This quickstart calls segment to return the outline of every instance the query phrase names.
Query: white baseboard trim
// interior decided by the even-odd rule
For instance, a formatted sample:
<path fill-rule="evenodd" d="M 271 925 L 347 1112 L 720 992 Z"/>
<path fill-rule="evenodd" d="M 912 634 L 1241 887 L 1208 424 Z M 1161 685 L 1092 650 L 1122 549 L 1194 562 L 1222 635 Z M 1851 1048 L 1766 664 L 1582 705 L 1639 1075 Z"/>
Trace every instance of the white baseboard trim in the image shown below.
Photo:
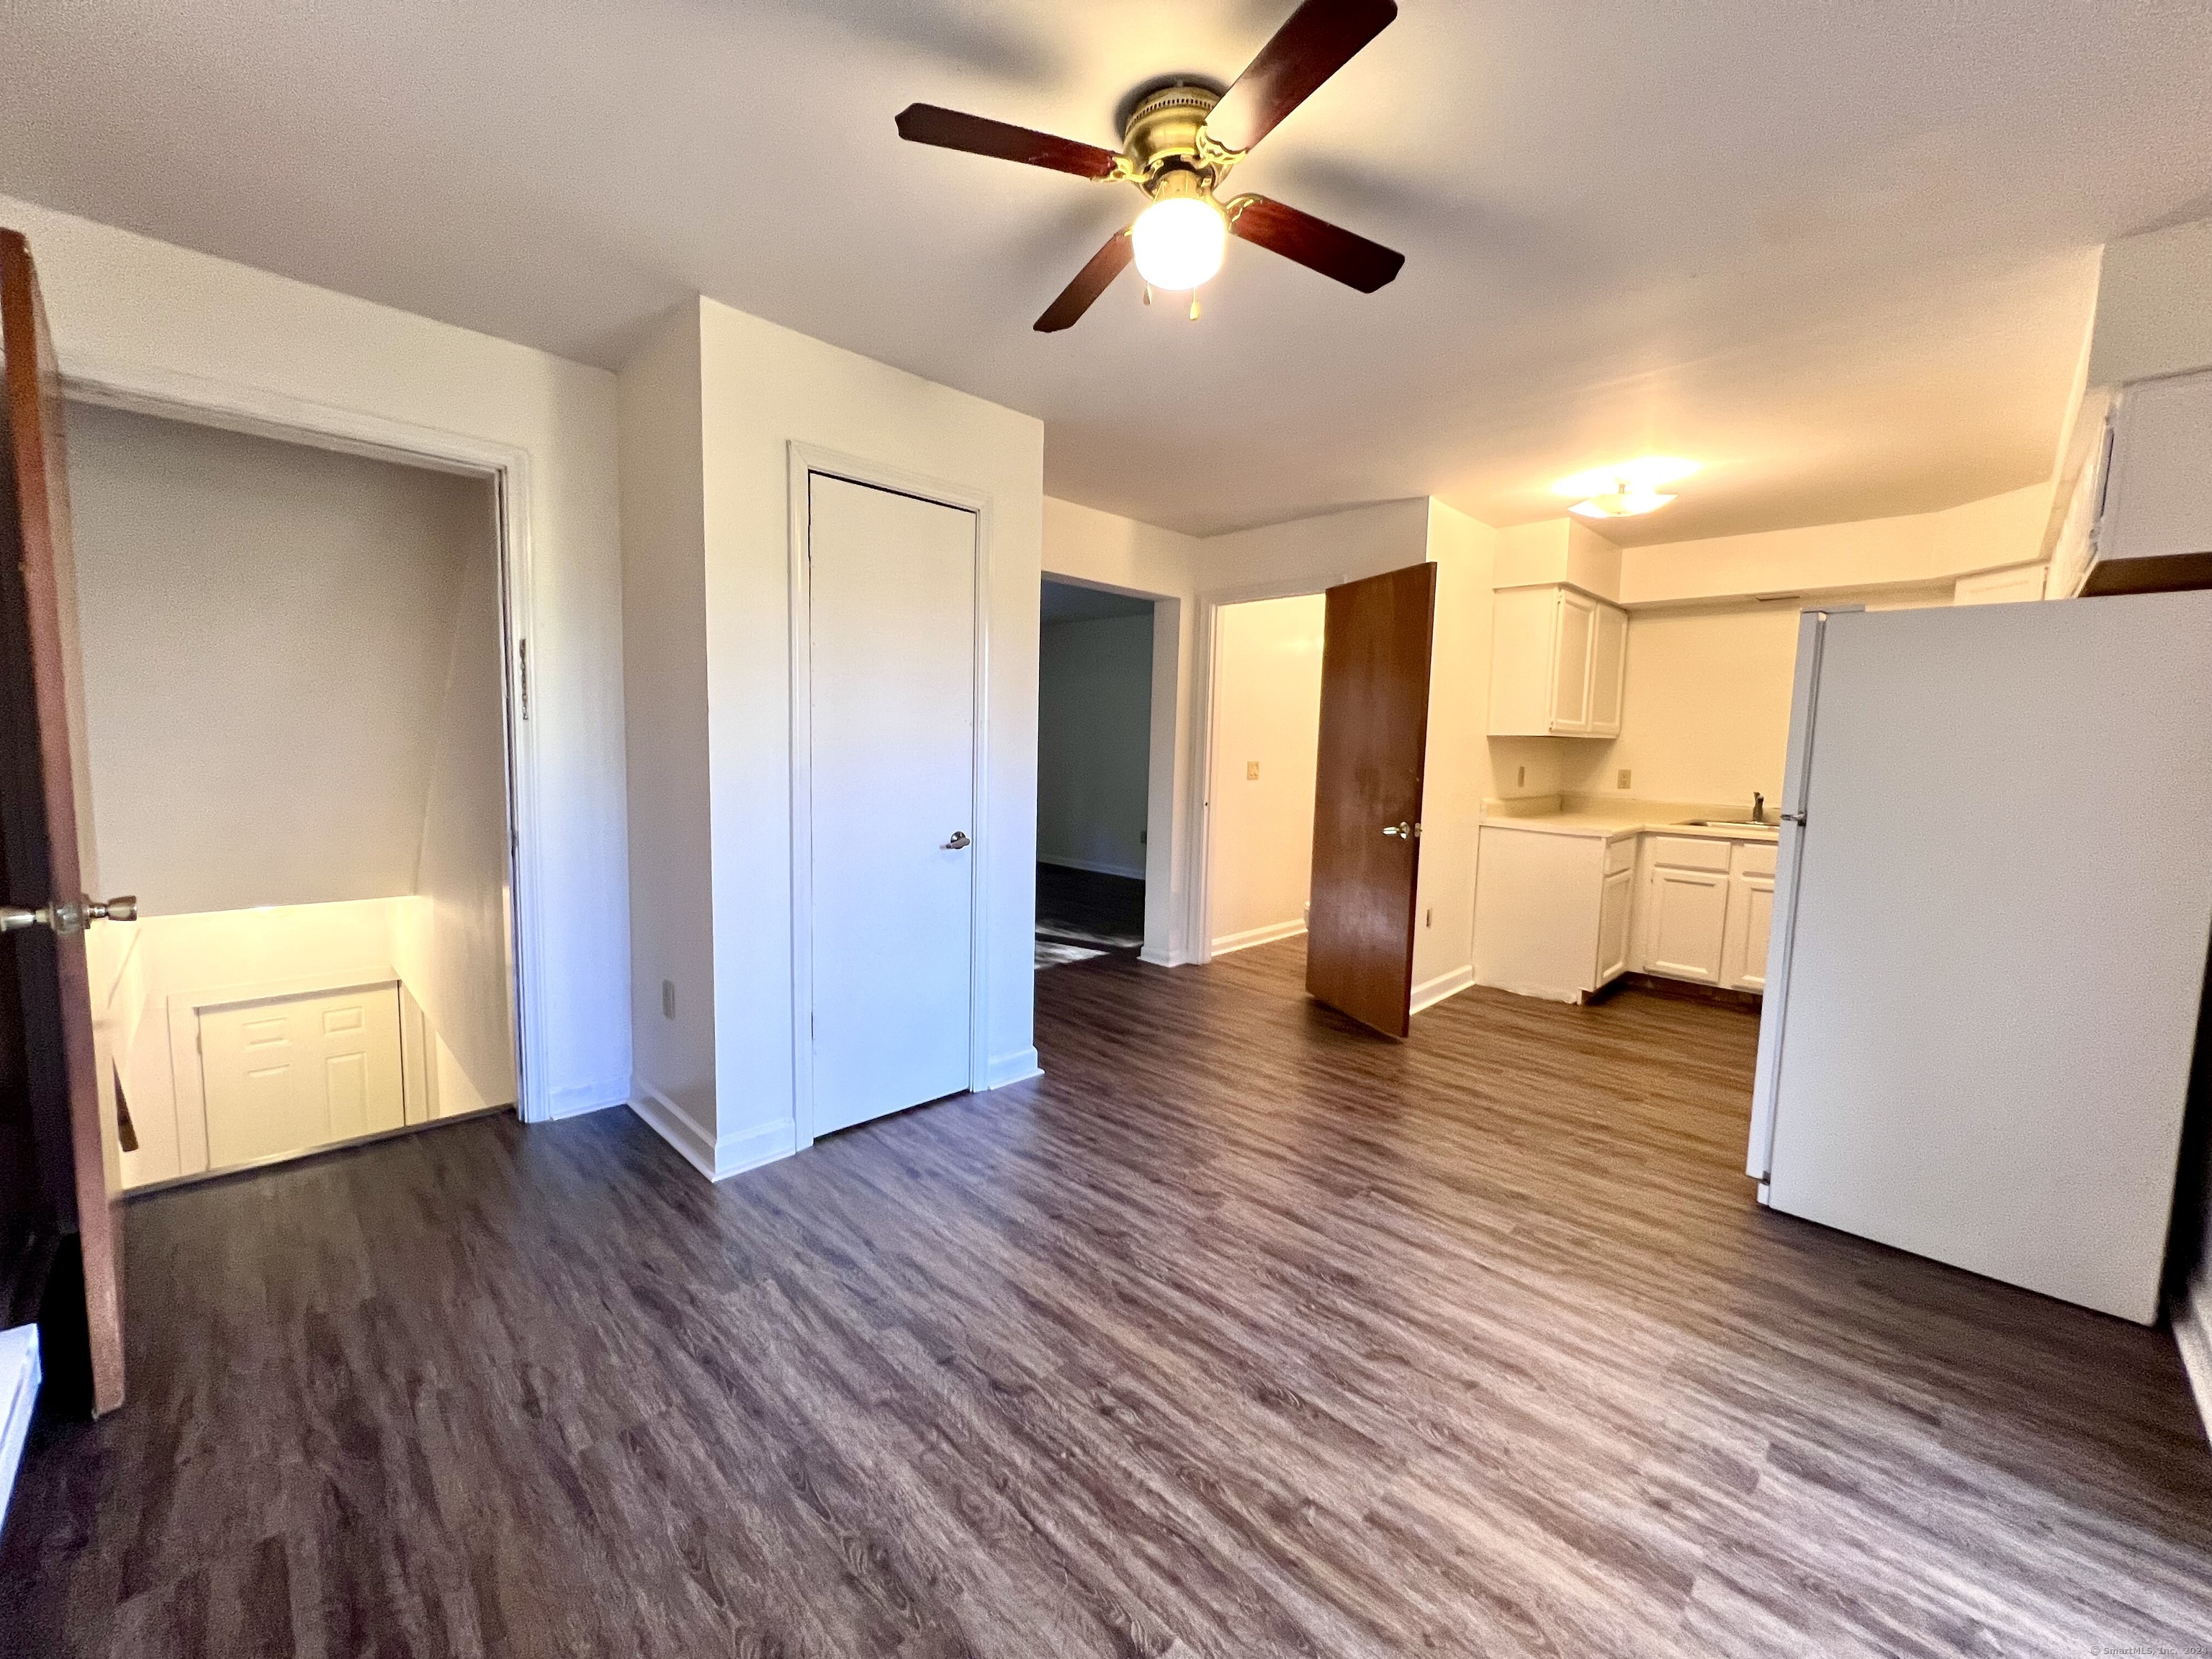
<path fill-rule="evenodd" d="M 1274 924 L 1218 938 L 1211 942 L 1211 954 L 1216 957 L 1304 933 L 1308 928 L 1304 919 L 1293 921 Z"/>
<path fill-rule="evenodd" d="M 1157 951 L 1149 945 L 1139 949 L 1139 957 L 1140 961 L 1160 967 L 1175 967 L 1187 964 L 1189 959 L 1177 955 L 1171 951 Z"/>
<path fill-rule="evenodd" d="M 1475 981 L 1472 965 L 1462 965 L 1413 988 L 1410 1012 L 1419 1013 L 1473 986 Z"/>
<path fill-rule="evenodd" d="M 1042 1075 L 1037 1050 L 1032 1046 L 1009 1054 L 995 1057 L 988 1062 L 986 1070 L 985 1090 L 994 1090 Z"/>
<path fill-rule="evenodd" d="M 1477 970 L 1473 973 L 1472 982 L 1492 988 L 1504 990 L 1514 994 L 1575 1005 L 1582 1004 L 1587 994 L 1580 990 L 1547 986 L 1504 982 L 1484 976 Z"/>
<path fill-rule="evenodd" d="M 791 1155 L 796 1149 L 793 1128 L 788 1123 L 773 1124 L 715 1140 L 690 1115 L 663 1093 L 641 1079 L 635 1079 L 629 1109 L 710 1181 L 718 1182 Z"/>
<path fill-rule="evenodd" d="M 1131 866 L 1079 858 L 1038 854 L 1036 861 L 1041 864 L 1139 880 L 1145 879 L 1146 872 L 1142 866 Z"/>
<path fill-rule="evenodd" d="M 2212 1439 L 2212 1263 L 2199 1267 L 2172 1310 L 2172 1324 L 2178 1345 L 2208 1439 Z"/>
<path fill-rule="evenodd" d="M 548 1121 L 558 1121 L 623 1106 L 628 1103 L 628 1094 L 620 1084 L 594 1084 L 581 1085 L 566 1085 L 550 1091 Z"/>

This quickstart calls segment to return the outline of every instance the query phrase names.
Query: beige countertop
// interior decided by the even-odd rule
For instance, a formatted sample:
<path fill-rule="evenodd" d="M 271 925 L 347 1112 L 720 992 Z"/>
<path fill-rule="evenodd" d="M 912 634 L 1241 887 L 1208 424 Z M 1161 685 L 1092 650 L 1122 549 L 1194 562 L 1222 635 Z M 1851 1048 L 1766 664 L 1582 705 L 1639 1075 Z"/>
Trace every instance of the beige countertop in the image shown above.
<path fill-rule="evenodd" d="M 1612 839 L 1632 834 L 1656 832 L 1705 838 L 1771 843 L 1778 837 L 1776 827 L 1705 827 L 1686 822 L 1692 818 L 1744 817 L 1748 814 L 1748 803 L 1724 805 L 1625 800 L 1614 804 L 1577 798 L 1546 797 L 1535 801 L 1486 801 L 1482 824 L 1527 831 Z"/>

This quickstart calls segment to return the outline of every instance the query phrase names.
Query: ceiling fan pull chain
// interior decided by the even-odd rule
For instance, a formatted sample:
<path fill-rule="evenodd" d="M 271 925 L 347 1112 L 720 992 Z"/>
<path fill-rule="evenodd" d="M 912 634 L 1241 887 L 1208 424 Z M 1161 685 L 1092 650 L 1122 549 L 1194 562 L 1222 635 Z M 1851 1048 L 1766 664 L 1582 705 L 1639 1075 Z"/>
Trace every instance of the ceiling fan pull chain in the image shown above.
<path fill-rule="evenodd" d="M 1191 321 L 1197 321 L 1200 315 L 1200 303 L 1197 292 L 1194 289 L 1192 292 L 1191 307 L 1188 315 Z"/>
<path fill-rule="evenodd" d="M 1152 303 L 1152 290 L 1150 283 L 1145 283 L 1143 289 L 1143 303 L 1149 307 Z"/>

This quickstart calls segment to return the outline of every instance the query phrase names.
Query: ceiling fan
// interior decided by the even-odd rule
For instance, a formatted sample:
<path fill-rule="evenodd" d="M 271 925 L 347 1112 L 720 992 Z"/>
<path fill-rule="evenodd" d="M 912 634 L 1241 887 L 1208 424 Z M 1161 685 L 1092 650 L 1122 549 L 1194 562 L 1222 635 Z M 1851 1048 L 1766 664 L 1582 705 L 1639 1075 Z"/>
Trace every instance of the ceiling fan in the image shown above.
<path fill-rule="evenodd" d="M 1133 259 L 1150 289 L 1193 293 L 1191 317 L 1198 316 L 1195 290 L 1220 268 L 1228 235 L 1259 245 L 1367 294 L 1395 279 L 1405 257 L 1370 240 L 1262 196 L 1250 193 L 1219 202 L 1214 193 L 1232 168 L 1272 130 L 1396 17 L 1395 0 L 1304 0 L 1224 94 L 1188 81 L 1176 81 L 1141 95 L 1126 124 L 1121 152 L 926 104 L 913 104 L 896 117 L 898 132 L 907 140 L 1050 168 L 1096 180 L 1134 183 L 1151 200 L 1135 221 L 1109 239 L 1034 325 L 1037 331 L 1059 331 L 1074 324 Z"/>

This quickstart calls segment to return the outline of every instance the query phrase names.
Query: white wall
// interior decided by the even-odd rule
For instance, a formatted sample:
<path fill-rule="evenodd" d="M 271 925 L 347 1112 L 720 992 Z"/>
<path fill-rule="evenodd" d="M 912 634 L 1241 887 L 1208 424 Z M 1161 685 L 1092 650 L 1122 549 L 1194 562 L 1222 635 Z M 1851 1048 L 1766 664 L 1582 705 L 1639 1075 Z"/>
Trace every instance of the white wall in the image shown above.
<path fill-rule="evenodd" d="M 695 307 L 683 307 L 625 366 L 620 378 L 624 705 L 627 726 L 630 985 L 634 1078 L 639 1091 L 653 1090 L 711 1138 L 715 1081 L 714 923 L 709 812 L 704 489 L 701 419 L 700 337 Z M 664 1002 L 664 983 L 672 994 L 672 1015 Z"/>
<path fill-rule="evenodd" d="M 1145 961 L 1166 966 L 1194 959 L 1196 935 L 1190 919 L 1190 893 L 1195 877 L 1189 845 L 1198 784 L 1191 684 L 1195 659 L 1195 567 L 1199 539 L 1092 508 L 1047 497 L 1043 504 L 1042 562 L 1043 573 L 1154 600 L 1146 881 Z"/>
<path fill-rule="evenodd" d="M 1039 861 L 1142 879 L 1146 872 L 1154 617 L 1140 615 L 1047 623 L 1041 631 L 1039 671 L 1037 855 Z"/>
<path fill-rule="evenodd" d="M 1960 575 L 2039 560 L 2053 490 L 2047 482 L 1936 513 L 1699 540 L 1654 544 L 1621 550 L 1620 601 L 1628 606 L 1733 600 L 1758 595 L 1841 594 L 1920 584 L 1948 587 Z"/>
<path fill-rule="evenodd" d="M 490 487 L 483 481 L 80 404 L 69 410 L 71 483 L 94 836 L 102 879 L 154 915 L 398 896 L 413 892 L 464 564 L 476 553 L 489 579 L 495 528 Z M 495 592 L 488 708 L 495 713 L 501 697 Z M 489 830 L 500 835 L 505 801 L 493 799 Z"/>
<path fill-rule="evenodd" d="M 442 1095 L 487 1105 L 511 1105 L 517 1098 L 512 1000 L 512 924 L 500 588 L 495 544 L 486 533 L 463 567 L 450 625 L 450 649 L 433 729 L 434 746 L 410 903 L 403 907 L 394 960 L 468 1089 L 452 1082 Z"/>
<path fill-rule="evenodd" d="M 1493 793 L 1492 743 L 1486 738 L 1498 533 L 1465 514 L 1432 499 L 1429 504 L 1428 556 L 1438 568 L 1416 905 L 1413 1002 L 1416 1012 L 1471 983 L 1473 912 L 1480 818 L 1485 799 Z"/>
<path fill-rule="evenodd" d="M 540 1104 L 556 1115 L 618 1103 L 627 1096 L 629 1054 L 620 569 L 617 515 L 615 380 L 601 370 L 17 201 L 0 198 L 0 221 L 26 233 L 38 263 L 63 373 L 191 402 L 223 401 L 355 424 L 378 423 L 518 451 L 533 583 L 530 636 L 538 833 L 531 855 L 543 879 L 535 924 L 544 968 L 535 1052 Z"/>
<path fill-rule="evenodd" d="M 1205 538 L 1198 544 L 1196 572 L 1200 594 L 1229 597 L 1253 586 L 1286 583 L 1311 584 L 1313 590 L 1425 562 L 1430 514 L 1426 497 L 1387 502 Z"/>
<path fill-rule="evenodd" d="M 2106 388 L 2155 375 L 2178 373 L 2212 365 L 2212 219 L 2204 219 L 2114 240 L 2102 250 L 2100 278 L 2085 383 Z"/>
<path fill-rule="evenodd" d="M 1216 952 L 1279 938 L 1303 927 L 1310 895 L 1326 600 L 1318 594 L 1223 605 L 1218 614 L 1213 673 L 1212 772 L 1209 793 L 1208 936 Z"/>
<path fill-rule="evenodd" d="M 1565 793 L 1687 805 L 1749 808 L 1754 790 L 1767 796 L 1768 811 L 1778 811 L 1793 687 L 1800 605 L 1789 603 L 1635 612 L 1631 615 L 1621 735 L 1616 740 L 1540 739 L 1559 750 L 1559 789 Z M 1911 588 L 1863 592 L 1852 600 L 1875 610 L 1950 604 L 1948 589 Z M 1632 775 L 1628 790 L 1618 788 L 1618 773 L 1625 768 Z"/>
<path fill-rule="evenodd" d="M 681 824 L 668 835 L 667 903 L 703 907 L 712 913 L 713 1086 L 678 1102 L 641 1065 L 639 1111 L 696 1164 L 718 1177 L 791 1152 L 799 1143 L 793 1068 L 789 465 L 794 442 L 988 498 L 987 675 L 983 713 L 988 784 L 976 835 L 986 881 L 980 949 L 988 968 L 981 1009 L 986 1078 L 991 1087 L 1036 1073 L 1032 1027 L 1039 573 L 1042 509 L 1042 423 L 702 299 L 676 310 L 636 362 L 646 366 L 665 355 L 678 367 L 659 392 L 640 378 L 623 401 L 626 450 L 684 441 L 690 394 L 682 383 L 696 342 L 701 550 L 707 811 L 704 847 Z M 664 587 L 634 592 L 625 625 L 634 642 L 684 625 L 681 585 L 672 574 Z M 668 495 L 629 510 L 671 515 L 657 558 L 683 558 L 689 480 L 668 478 Z M 640 1032 L 660 1018 L 655 984 L 641 988 Z M 658 930 L 660 918 L 641 914 L 639 927 Z M 639 802 L 640 826 L 655 807 Z"/>

